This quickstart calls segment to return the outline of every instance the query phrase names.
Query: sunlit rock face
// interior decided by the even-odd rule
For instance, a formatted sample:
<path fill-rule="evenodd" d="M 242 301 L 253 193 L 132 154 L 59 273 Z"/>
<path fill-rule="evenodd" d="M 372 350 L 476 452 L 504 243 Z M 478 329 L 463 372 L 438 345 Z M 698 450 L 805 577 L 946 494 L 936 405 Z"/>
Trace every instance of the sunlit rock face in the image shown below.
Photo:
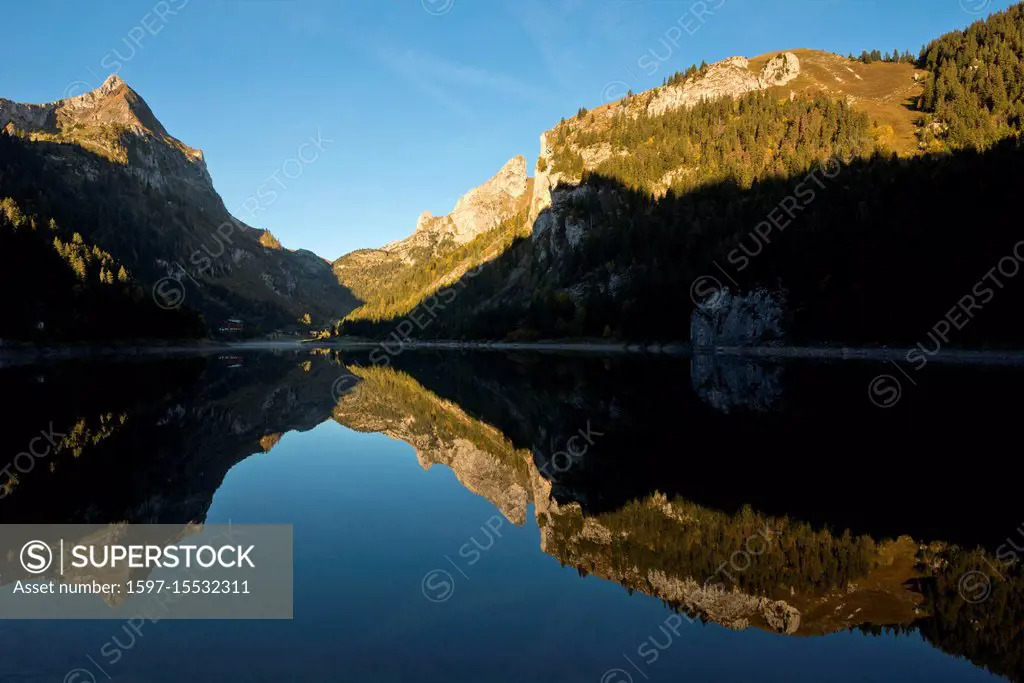
<path fill-rule="evenodd" d="M 243 318 L 247 329 L 270 330 L 291 326 L 307 313 L 318 324 L 332 322 L 356 307 L 351 293 L 340 287 L 328 262 L 307 251 L 286 249 L 271 235 L 234 218 L 215 189 L 202 151 L 189 146 L 169 133 L 139 93 L 113 74 L 97 90 L 43 104 L 24 104 L 0 98 L 0 128 L 19 137 L 40 162 L 30 167 L 33 184 L 55 195 L 73 196 L 79 212 L 102 217 L 95 227 L 74 225 L 84 239 L 109 252 L 147 287 L 168 278 L 189 283 L 185 305 L 202 313 L 213 330 L 225 318 Z M 283 189 L 264 184 L 256 188 L 241 208 L 257 219 Z M 306 145 L 316 145 L 317 155 L 334 142 L 317 132 Z"/>
<path fill-rule="evenodd" d="M 711 65 L 703 76 L 695 76 L 678 85 L 668 86 L 658 89 L 646 111 L 651 115 L 659 115 L 675 109 L 693 106 L 701 101 L 740 96 L 747 93 L 789 83 L 800 74 L 800 63 L 795 54 L 788 52 L 778 55 L 770 60 L 757 75 L 752 72 L 747 59 L 739 56 L 731 57 Z"/>
<path fill-rule="evenodd" d="M 525 525 L 527 509 L 530 498 L 528 491 L 516 479 L 516 475 L 494 454 L 481 449 L 466 439 L 456 439 L 448 444 L 434 442 L 432 450 L 417 451 L 417 456 L 424 469 L 428 469 L 434 464 L 443 464 L 452 469 L 460 483 L 470 491 L 491 501 L 504 517 L 514 524 L 520 526 Z"/>
<path fill-rule="evenodd" d="M 465 244 L 479 235 L 495 228 L 503 221 L 513 216 L 529 188 L 525 157 L 517 156 L 508 161 L 495 175 L 483 184 L 471 190 L 460 198 L 449 215 L 437 216 L 425 210 L 418 219 L 415 232 L 407 238 L 387 244 L 379 251 L 400 256 L 409 263 L 431 256 L 447 238 L 458 244 Z"/>
<path fill-rule="evenodd" d="M 784 325 L 786 309 L 785 293 L 758 289 L 746 294 L 733 294 L 727 287 L 716 291 L 694 309 L 691 318 L 691 344 L 695 349 L 722 346 L 749 345 L 781 341 L 785 340 Z"/>
<path fill-rule="evenodd" d="M 519 452 L 493 427 L 472 419 L 455 404 L 427 391 L 409 376 L 378 368 L 355 370 L 361 380 L 356 389 L 344 395 L 334 408 L 333 417 L 337 422 L 357 431 L 382 433 L 414 447 L 419 464 L 426 470 L 437 464 L 449 467 L 466 489 L 489 500 L 512 524 L 525 525 L 530 500 L 524 454 Z M 404 405 L 414 405 L 420 408 L 396 420 L 395 408 Z"/>
<path fill-rule="evenodd" d="M 162 190 L 188 188 L 214 193 L 202 151 L 185 145 L 170 135 L 140 96 L 116 75 L 112 75 L 97 89 L 80 95 L 43 104 L 24 104 L 0 98 L 0 125 L 10 124 L 14 129 L 29 135 L 46 136 L 79 145 L 125 164 L 128 171 L 151 186 Z"/>
<path fill-rule="evenodd" d="M 506 163 L 498 173 L 483 185 L 470 191 L 459 200 L 449 216 L 455 228 L 455 237 L 457 242 L 462 243 L 469 241 L 482 232 L 492 229 L 515 212 L 519 199 L 527 192 L 528 182 L 525 157 L 517 156 Z"/>
<path fill-rule="evenodd" d="M 542 216 L 544 210 L 558 203 L 558 197 L 552 196 L 560 183 L 577 184 L 579 179 L 554 171 L 554 149 L 559 129 L 566 126 L 583 129 L 607 125 L 607 119 L 622 112 L 631 117 L 663 115 L 675 110 L 692 107 L 703 101 L 739 97 L 751 92 L 767 90 L 773 87 L 789 84 L 801 74 L 801 60 L 792 52 L 783 52 L 769 59 L 759 71 L 751 67 L 749 60 L 741 56 L 733 56 L 710 65 L 705 73 L 692 76 L 682 82 L 648 90 L 649 96 L 617 101 L 594 111 L 592 122 L 572 120 L 540 135 L 540 152 L 536 169 L 529 216 L 531 226 Z M 617 152 L 604 142 L 594 146 L 572 146 L 583 158 L 585 168 L 594 169 L 613 154 L 625 154 L 621 150 Z M 543 221 L 536 229 L 540 233 L 548 225 Z M 685 172 L 685 169 L 675 169 L 674 173 Z"/>

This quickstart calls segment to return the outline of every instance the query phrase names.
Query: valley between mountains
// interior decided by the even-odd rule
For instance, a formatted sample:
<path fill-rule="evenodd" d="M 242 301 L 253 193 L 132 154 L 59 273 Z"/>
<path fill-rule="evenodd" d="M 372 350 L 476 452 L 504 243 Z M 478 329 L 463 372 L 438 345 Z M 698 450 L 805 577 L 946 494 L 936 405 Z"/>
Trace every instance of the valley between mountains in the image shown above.
<path fill-rule="evenodd" d="M 0 338 L 37 343 L 303 334 L 332 339 L 498 340 L 524 342 L 555 339 L 668 342 L 714 345 L 839 343 L 864 346 L 919 343 L 943 318 L 972 321 L 956 327 L 955 347 L 1020 347 L 1022 332 L 1007 313 L 1024 304 L 1024 291 L 1005 285 L 1019 266 L 1015 197 L 1024 166 L 1020 138 L 1024 117 L 1024 6 L 1019 5 L 935 39 L 918 54 L 866 52 L 857 58 L 801 48 L 692 66 L 667 78 L 662 86 L 570 115 L 542 134 L 537 159 L 516 153 L 495 175 L 464 195 L 447 215 L 422 214 L 408 238 L 327 260 L 309 251 L 284 249 L 272 234 L 233 218 L 216 191 L 202 152 L 171 136 L 139 94 L 115 75 L 94 92 L 41 105 L 0 100 L 0 284 L 23 295 L 0 322 Z"/>

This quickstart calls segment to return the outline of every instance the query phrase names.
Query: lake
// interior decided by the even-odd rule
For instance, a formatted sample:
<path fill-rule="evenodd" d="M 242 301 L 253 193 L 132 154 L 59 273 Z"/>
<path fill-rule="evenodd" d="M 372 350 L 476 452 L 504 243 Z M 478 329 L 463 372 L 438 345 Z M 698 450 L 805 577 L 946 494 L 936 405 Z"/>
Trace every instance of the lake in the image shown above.
<path fill-rule="evenodd" d="M 919 371 L 892 364 L 582 354 L 406 351 L 376 366 L 365 353 L 322 349 L 227 352 L 169 358 L 83 359 L 0 368 L 6 403 L 0 465 L 6 464 L 43 430 L 63 435 L 58 449 L 6 483 L 0 508 L 2 523 L 294 524 L 294 619 L 278 621 L 157 621 L 131 633 L 122 621 L 3 621 L 0 681 L 513 681 L 943 681 L 1024 680 L 1024 587 L 1013 543 L 1024 548 L 1017 473 L 1020 367 L 929 365 Z"/>

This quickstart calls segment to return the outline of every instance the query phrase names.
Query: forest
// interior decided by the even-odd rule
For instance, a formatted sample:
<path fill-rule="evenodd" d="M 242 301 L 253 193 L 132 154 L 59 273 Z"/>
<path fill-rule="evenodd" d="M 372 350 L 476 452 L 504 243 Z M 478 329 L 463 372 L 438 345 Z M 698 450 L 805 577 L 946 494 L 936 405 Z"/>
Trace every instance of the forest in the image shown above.
<path fill-rule="evenodd" d="M 48 213 L 53 199 L 37 188 L 33 190 L 26 185 L 37 175 L 31 153 L 24 148 L 27 143 L 0 130 L 0 289 L 6 296 L 5 314 L 0 320 L 0 338 L 49 342 L 105 341 L 127 339 L 193 339 L 205 336 L 206 328 L 200 316 L 191 310 L 163 310 L 152 300 L 150 288 L 140 283 L 126 267 L 106 251 L 86 241 L 74 225 L 62 226 Z M 75 215 L 77 203 L 69 202 L 61 208 L 64 215 Z M 91 228 L 97 217 L 82 215 L 83 223 Z M 4 193 L 9 191 L 29 200 L 18 201 Z"/>
<path fill-rule="evenodd" d="M 451 273 L 461 274 L 486 262 L 490 255 L 504 253 L 516 239 L 527 235 L 525 213 L 520 213 L 463 245 L 447 243 L 438 246 L 434 255 L 412 266 L 389 259 L 375 267 L 360 269 L 359 278 L 347 282 L 357 296 L 366 297 L 366 302 L 347 316 L 340 326 L 349 334 L 358 335 L 371 332 L 373 324 L 409 313 L 425 298 L 437 289 L 437 283 L 448 278 Z"/>
<path fill-rule="evenodd" d="M 783 293 L 788 303 L 787 329 L 792 342 L 874 345 L 915 343 L 967 295 L 985 304 L 949 341 L 954 346 L 1019 346 L 1024 337 L 1012 314 L 1024 303 L 1023 289 L 1006 285 L 1017 269 L 1016 192 L 1024 167 L 1020 138 L 1024 100 L 1024 6 L 1020 5 L 935 40 L 923 49 L 917 65 L 929 71 L 917 108 L 923 153 L 901 157 L 877 144 L 875 122 L 846 104 L 821 96 L 781 100 L 764 93 L 700 104 L 658 116 L 613 116 L 607 125 L 586 125 L 594 113 L 582 112 L 556 129 L 553 168 L 587 189 L 549 211 L 553 229 L 546 234 L 520 238 L 459 287 L 458 297 L 425 328 L 412 334 L 424 338 L 481 339 L 603 338 L 643 341 L 687 341 L 694 302 L 690 289 L 695 279 L 709 275 L 736 291 L 764 288 Z M 341 325 L 344 333 L 385 337 L 396 323 L 383 317 L 377 324 Z M 577 149 L 605 143 L 612 153 L 588 169 Z M 768 237 L 753 231 L 769 218 L 776 223 Z M 1000 283 L 978 286 L 996 273 Z M 792 209 L 779 222 L 779 206 Z M 570 245 L 568 234 L 583 234 Z"/>

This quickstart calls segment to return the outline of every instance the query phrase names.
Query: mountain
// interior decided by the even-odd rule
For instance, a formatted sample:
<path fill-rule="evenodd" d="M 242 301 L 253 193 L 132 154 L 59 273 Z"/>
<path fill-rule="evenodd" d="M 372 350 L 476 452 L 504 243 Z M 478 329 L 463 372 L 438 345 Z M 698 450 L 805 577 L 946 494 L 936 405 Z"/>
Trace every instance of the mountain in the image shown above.
<path fill-rule="evenodd" d="M 253 228 L 232 217 L 214 188 L 202 151 L 189 147 L 169 134 L 139 94 L 114 75 L 95 91 L 45 104 L 23 104 L 0 99 L 0 127 L 12 140 L 0 161 L 0 198 L 10 199 L 24 213 L 33 214 L 79 236 L 83 243 L 109 253 L 152 293 L 160 308 L 173 309 L 183 305 L 201 312 L 213 331 L 227 317 L 238 317 L 256 331 L 293 326 L 307 313 L 318 323 L 340 318 L 357 304 L 353 296 L 338 284 L 327 262 L 308 251 L 285 250 L 269 232 Z"/>
<path fill-rule="evenodd" d="M 168 358 L 132 363 L 102 362 L 4 369 L 6 386 L 18 387 L 20 399 L 9 418 L 16 427 L 2 435 L 6 447 L 32 435 L 31 427 L 43 412 L 51 416 L 49 426 L 60 438 L 51 455 L 29 472 L 20 471 L 0 482 L 0 513 L 6 523 L 42 523 L 107 524 L 113 519 L 139 524 L 174 524 L 204 521 L 215 493 L 231 468 L 251 455 L 270 451 L 287 431 L 307 431 L 329 419 L 334 402 L 331 387 L 344 373 L 338 366 L 309 353 L 285 353 Z M 133 453 L 147 453 L 146 458 L 125 457 Z"/>
<path fill-rule="evenodd" d="M 412 337 L 468 339 L 535 339 L 597 337 L 643 341 L 690 341 L 696 345 L 787 340 L 794 343 L 915 344 L 959 301 L 967 308 L 992 301 L 995 289 L 973 287 L 1017 242 L 1004 216 L 1013 215 L 1014 179 L 1024 163 L 1019 140 L 1024 124 L 1024 6 L 1018 5 L 931 42 L 912 64 L 909 55 L 846 57 L 813 50 L 794 50 L 694 67 L 669 77 L 663 86 L 578 114 L 543 133 L 529 213 L 508 249 L 460 282 L 455 299 Z M 1001 288 L 995 311 L 976 316 L 954 343 L 1018 345 L 1024 337 L 1009 321 L 1024 296 Z M 343 322 L 339 332 L 383 338 L 395 329 L 395 319 L 416 308 L 407 302 L 384 316 Z M 964 249 L 964 225 L 977 226 Z"/>
<path fill-rule="evenodd" d="M 615 362 L 600 358 L 542 359 L 488 357 L 472 368 L 473 354 L 451 355 L 419 363 L 403 354 L 400 358 L 415 374 L 389 367 L 363 367 L 349 361 L 348 369 L 358 379 L 333 408 L 333 419 L 352 430 L 383 433 L 412 445 L 421 467 L 447 466 L 466 489 L 490 501 L 508 521 L 519 526 L 537 524 L 541 551 L 578 570 L 581 577 L 602 579 L 659 599 L 676 613 L 736 630 L 755 628 L 786 636 L 815 637 L 856 628 L 872 634 L 887 630 L 919 634 L 936 647 L 1015 680 L 1021 680 L 1019 601 L 1024 582 L 1017 567 L 1007 568 L 989 600 L 972 604 L 961 595 L 963 574 L 996 562 L 987 551 L 900 533 L 894 540 L 834 523 L 817 523 L 789 514 L 770 514 L 750 506 L 721 508 L 671 493 L 633 491 L 609 507 L 595 508 L 593 503 L 631 478 L 624 470 L 599 485 L 586 474 L 619 459 L 624 467 L 665 485 L 673 460 L 684 469 L 689 488 L 722 490 L 716 483 L 728 476 L 730 489 L 752 461 L 667 457 L 663 446 L 679 434 L 679 416 L 692 416 L 685 449 L 706 452 L 697 438 L 702 428 L 711 436 L 728 432 L 674 403 L 689 390 L 671 382 L 674 362 L 644 371 L 679 389 L 654 396 L 648 390 L 633 397 L 620 393 L 625 384 L 612 375 Z M 593 419 L 594 448 L 563 462 L 556 452 L 586 416 Z M 793 497 L 755 475 L 751 484 L 794 504 Z M 753 430 L 750 454 L 763 442 L 763 419 L 750 415 Z M 544 371 L 516 374 L 502 371 L 507 362 L 539 365 Z M 883 517 L 898 526 L 911 518 L 888 506 Z M 717 476 L 698 475 L 699 462 L 718 468 Z M 659 404 L 669 419 L 651 419 Z M 662 425 L 663 435 L 651 436 L 652 425 Z M 637 462 L 648 451 L 658 451 L 649 461 Z M 609 406 L 598 394 L 616 395 Z M 487 422 L 482 412 L 499 419 Z M 781 475 L 793 483 L 793 472 Z"/>
<path fill-rule="evenodd" d="M 518 156 L 509 161 L 489 180 L 461 197 L 448 215 L 434 217 L 429 211 L 420 215 L 413 235 L 377 249 L 357 250 L 336 260 L 332 266 L 339 282 L 366 303 L 350 315 L 352 319 L 379 319 L 388 315 L 404 314 L 430 293 L 458 279 L 467 271 L 499 255 L 507 245 L 510 233 L 525 221 L 525 214 L 532 196 L 532 179 L 527 178 L 526 158 Z"/>

